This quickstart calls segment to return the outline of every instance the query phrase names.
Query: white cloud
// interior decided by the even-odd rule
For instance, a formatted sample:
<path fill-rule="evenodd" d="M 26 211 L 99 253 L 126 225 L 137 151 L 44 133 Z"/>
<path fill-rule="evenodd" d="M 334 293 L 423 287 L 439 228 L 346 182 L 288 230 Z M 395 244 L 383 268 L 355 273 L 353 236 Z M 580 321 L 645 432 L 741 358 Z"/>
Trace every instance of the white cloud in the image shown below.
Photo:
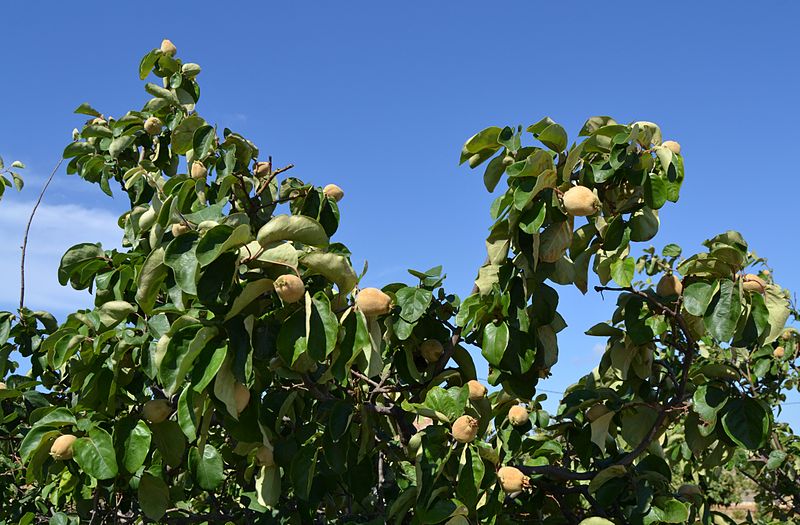
<path fill-rule="evenodd" d="M 123 231 L 117 226 L 117 215 L 107 210 L 99 208 L 89 208 L 72 204 L 54 205 L 41 203 L 33 222 L 28 241 L 26 261 L 26 306 L 32 309 L 41 309 L 60 314 L 91 305 L 91 296 L 85 291 L 77 291 L 68 286 L 63 288 L 57 281 L 57 270 L 61 257 L 68 248 L 82 242 L 101 242 L 105 249 L 119 248 Z M 34 201 L 18 202 L 4 199 L 0 206 L 0 273 L 3 277 L 3 285 L 0 289 L 0 309 L 16 310 L 19 299 L 19 266 L 24 229 L 33 206 Z"/>

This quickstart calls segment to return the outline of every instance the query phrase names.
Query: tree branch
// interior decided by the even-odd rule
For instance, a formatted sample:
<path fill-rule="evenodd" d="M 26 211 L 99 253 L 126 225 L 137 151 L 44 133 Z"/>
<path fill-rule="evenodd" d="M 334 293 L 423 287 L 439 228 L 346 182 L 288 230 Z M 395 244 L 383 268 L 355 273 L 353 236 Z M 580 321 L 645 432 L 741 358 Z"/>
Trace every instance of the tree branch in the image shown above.
<path fill-rule="evenodd" d="M 21 248 L 20 281 L 20 299 L 19 306 L 20 312 L 24 307 L 25 285 L 25 265 L 26 253 L 30 229 L 32 224 L 33 219 L 46 191 L 63 161 L 63 157 L 58 162 L 43 186 L 32 210 L 26 225 L 23 241 Z"/>

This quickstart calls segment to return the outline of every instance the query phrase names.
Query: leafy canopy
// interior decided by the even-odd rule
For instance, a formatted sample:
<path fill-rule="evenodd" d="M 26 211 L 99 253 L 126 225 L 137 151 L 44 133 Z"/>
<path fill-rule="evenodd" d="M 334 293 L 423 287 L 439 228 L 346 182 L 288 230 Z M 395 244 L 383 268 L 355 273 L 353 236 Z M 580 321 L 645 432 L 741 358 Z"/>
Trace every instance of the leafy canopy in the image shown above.
<path fill-rule="evenodd" d="M 124 249 L 108 250 L 90 240 L 69 249 L 60 262 L 58 282 L 94 294 L 94 308 L 73 312 L 60 324 L 48 313 L 26 309 L 0 314 L 0 373 L 7 387 L 0 391 L 0 523 L 158 522 L 341 523 L 584 523 L 712 523 L 713 482 L 719 467 L 735 468 L 757 481 L 765 521 L 793 516 L 800 445 L 789 429 L 772 421 L 786 388 L 797 388 L 797 333 L 784 327 L 794 311 L 787 294 L 737 232 L 712 237 L 701 252 L 684 258 L 681 247 L 635 248 L 657 235 L 660 209 L 678 200 L 684 176 L 683 156 L 663 141 L 660 127 L 648 122 L 621 124 L 608 117 L 590 117 L 572 144 L 565 129 L 548 117 L 528 127 L 489 127 L 465 142 L 460 163 L 484 167 L 483 184 L 494 193 L 485 264 L 479 267 L 472 294 L 462 299 L 445 291 L 442 267 L 410 272 L 411 280 L 382 287 L 393 307 L 380 316 L 356 305 L 361 275 L 351 266 L 349 249 L 333 239 L 341 220 L 337 200 L 317 186 L 290 176 L 240 133 L 211 125 L 197 111 L 200 66 L 182 61 L 163 45 L 143 57 L 138 72 L 152 98 L 140 109 L 114 119 L 83 103 L 75 112 L 89 117 L 64 151 L 69 173 L 129 199 L 130 209 L 119 218 Z M 619 295 L 611 319 L 586 331 L 607 341 L 599 366 L 567 390 L 555 415 L 545 412 L 537 385 L 558 364 L 558 334 L 567 325 L 559 310 L 559 287 L 573 285 L 585 294 L 597 278 L 596 290 Z M 578 184 L 598 196 L 601 210 L 585 219 L 568 214 L 562 195 Z M 282 274 L 301 278 L 305 294 L 298 302 L 283 302 L 273 284 Z M 490 364 L 488 397 L 479 389 L 470 346 Z M 452 434 L 467 414 L 477 422 L 476 439 L 462 444 Z M 55 460 L 50 447 L 62 435 L 75 435 L 68 459 Z M 675 275 L 681 288 L 673 295 L 656 293 L 653 282 Z M 764 284 L 755 291 L 743 276 L 750 266 Z M 17 374 L 17 354 L 31 363 L 27 375 Z"/>

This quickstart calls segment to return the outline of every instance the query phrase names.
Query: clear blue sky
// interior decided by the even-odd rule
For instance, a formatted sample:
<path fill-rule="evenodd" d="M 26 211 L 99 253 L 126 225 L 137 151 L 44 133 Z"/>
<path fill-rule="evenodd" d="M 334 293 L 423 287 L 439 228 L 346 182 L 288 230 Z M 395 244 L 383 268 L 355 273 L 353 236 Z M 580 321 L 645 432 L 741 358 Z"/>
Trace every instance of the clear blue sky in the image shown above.
<path fill-rule="evenodd" d="M 694 252 L 702 240 L 726 229 L 739 229 L 759 254 L 768 257 L 782 286 L 800 290 L 795 231 L 800 180 L 793 157 L 797 144 L 800 4 L 788 1 L 568 2 L 366 2 L 177 2 L 138 6 L 109 2 L 86 1 L 78 3 L 10 2 L 3 9 L 0 156 L 26 162 L 28 186 L 22 194 L 8 193 L 0 207 L 0 269 L 4 276 L 0 309 L 14 309 L 17 292 L 16 264 L 24 216 L 81 117 L 70 112 L 84 100 L 116 117 L 148 99 L 136 74 L 139 58 L 166 37 L 176 43 L 181 59 L 202 64 L 200 112 L 210 121 L 234 129 L 254 140 L 278 164 L 295 163 L 294 175 L 321 185 L 334 181 L 346 190 L 338 239 L 354 250 L 356 267 L 369 259 L 368 285 L 411 279 L 404 270 L 444 264 L 449 289 L 465 296 L 483 257 L 490 196 L 483 187 L 480 173 L 456 166 L 464 139 L 488 125 L 530 124 L 548 114 L 575 135 L 586 117 L 606 113 L 621 121 L 652 120 L 683 146 L 687 175 L 681 201 L 664 209 L 656 246 L 676 241 Z M 88 304 L 88 295 L 58 288 L 55 271 L 61 254 L 72 243 L 101 240 L 111 248 L 120 235 L 108 223 L 125 209 L 123 199 L 108 199 L 96 188 L 61 172 L 34 227 L 31 250 L 29 306 L 54 311 L 62 320 L 65 312 Z M 561 337 L 561 358 L 543 389 L 561 390 L 599 361 L 598 340 L 581 335 L 587 327 L 610 316 L 615 300 L 564 288 L 561 311 L 571 327 Z M 800 428 L 800 405 L 787 406 L 783 416 Z"/>

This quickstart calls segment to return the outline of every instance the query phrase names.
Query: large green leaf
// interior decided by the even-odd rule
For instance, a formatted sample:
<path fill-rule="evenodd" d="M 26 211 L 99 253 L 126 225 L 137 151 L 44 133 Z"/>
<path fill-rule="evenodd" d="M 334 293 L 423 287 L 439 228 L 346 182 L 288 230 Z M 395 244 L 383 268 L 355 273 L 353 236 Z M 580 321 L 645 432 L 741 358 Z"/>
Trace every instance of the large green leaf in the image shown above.
<path fill-rule="evenodd" d="M 171 144 L 173 153 L 184 154 L 191 150 L 193 145 L 192 142 L 195 131 L 206 124 L 205 120 L 196 115 L 191 115 L 186 118 L 176 127 L 171 136 Z"/>
<path fill-rule="evenodd" d="M 166 464 L 174 468 L 180 466 L 183 460 L 186 444 L 186 439 L 178 423 L 172 420 L 167 420 L 160 423 L 152 424 L 151 427 L 153 440 Z"/>
<path fill-rule="evenodd" d="M 164 263 L 165 251 L 163 247 L 159 247 L 149 254 L 139 272 L 136 294 L 136 300 L 144 312 L 149 315 L 152 311 L 161 286 L 168 274 L 168 270 Z"/>
<path fill-rule="evenodd" d="M 118 469 L 115 452 L 111 435 L 100 427 L 90 429 L 87 436 L 76 440 L 73 444 L 74 459 L 84 472 L 97 479 L 102 480 L 114 478 L 118 473 Z"/>
<path fill-rule="evenodd" d="M 166 247 L 164 257 L 164 263 L 172 269 L 176 282 L 181 289 L 188 294 L 197 295 L 197 289 L 196 284 L 199 267 L 196 252 L 198 234 L 193 231 L 179 236 L 173 239 Z"/>
<path fill-rule="evenodd" d="M 213 326 L 204 326 L 198 329 L 196 325 L 190 325 L 179 330 L 172 335 L 159 367 L 159 376 L 168 395 L 174 394 L 182 385 L 185 377 L 192 367 L 195 360 L 201 352 L 218 333 L 218 329 Z"/>
<path fill-rule="evenodd" d="M 306 307 L 311 309 L 307 311 L 306 330 L 307 349 L 310 356 L 318 361 L 323 361 L 334 350 L 337 340 L 339 325 L 338 319 L 331 309 L 330 301 L 324 292 L 318 292 L 311 299 L 311 304 Z"/>
<path fill-rule="evenodd" d="M 277 215 L 261 228 L 257 235 L 258 242 L 265 247 L 276 241 L 289 240 L 316 247 L 326 247 L 330 241 L 322 225 L 313 219 L 300 215 Z"/>
<path fill-rule="evenodd" d="M 256 490 L 258 502 L 262 505 L 267 507 L 275 505 L 279 500 L 281 489 L 281 483 L 280 468 L 276 466 L 263 466 L 260 470 L 256 478 Z"/>
<path fill-rule="evenodd" d="M 163 517 L 170 505 L 169 490 L 168 486 L 163 480 L 148 473 L 144 473 L 139 481 L 138 492 L 139 505 L 146 516 L 154 521 L 158 521 Z"/>
<path fill-rule="evenodd" d="M 726 279 L 720 280 L 720 287 L 719 292 L 710 306 L 711 311 L 705 315 L 704 319 L 705 325 L 710 334 L 720 342 L 727 342 L 733 337 L 742 309 L 739 283 Z"/>
<path fill-rule="evenodd" d="M 233 302 L 225 317 L 226 321 L 237 315 L 257 298 L 274 288 L 272 279 L 260 279 L 246 283 L 245 287 Z"/>
<path fill-rule="evenodd" d="M 725 412 L 722 418 L 722 425 L 728 437 L 739 445 L 750 450 L 755 450 L 763 446 L 767 439 L 772 420 L 770 411 L 763 401 L 746 397 L 744 398 L 730 400 L 725 407 Z"/>
<path fill-rule="evenodd" d="M 130 431 L 124 439 L 123 445 L 124 449 L 123 456 L 123 465 L 126 471 L 130 473 L 134 473 L 143 465 L 149 451 L 151 442 L 151 432 L 147 425 L 144 421 L 139 421 Z"/>
<path fill-rule="evenodd" d="M 504 321 L 499 324 L 488 323 L 483 330 L 483 339 L 482 354 L 492 366 L 499 366 L 509 342 L 509 330 L 508 326 Z"/>
<path fill-rule="evenodd" d="M 200 487 L 206 490 L 214 491 L 221 484 L 225 477 L 222 457 L 215 447 L 210 444 L 205 444 L 203 453 L 201 454 L 197 447 L 192 447 L 189 454 L 189 468 L 193 473 L 195 479 Z"/>
<path fill-rule="evenodd" d="M 197 260 L 202 267 L 206 267 L 214 261 L 225 252 L 244 245 L 251 239 L 250 226 L 246 224 L 240 224 L 236 228 L 226 225 L 219 225 L 206 232 L 200 240 L 196 248 L 196 254 Z"/>
<path fill-rule="evenodd" d="M 350 292 L 354 288 L 358 281 L 358 276 L 348 260 L 345 256 L 336 254 L 317 251 L 313 251 L 304 254 L 301 259 L 302 264 L 311 270 L 322 275 L 336 284 L 341 293 L 346 294 Z"/>
<path fill-rule="evenodd" d="M 402 319 L 409 323 L 414 323 L 423 315 L 431 303 L 433 296 L 432 292 L 423 288 L 411 287 L 405 287 L 400 289 L 395 293 L 398 305 L 402 308 L 400 315 Z"/>
<path fill-rule="evenodd" d="M 771 284 L 766 287 L 765 300 L 766 307 L 769 313 L 769 331 L 764 338 L 764 345 L 773 341 L 781 334 L 790 314 L 790 307 L 788 299 L 781 288 L 775 285 Z"/>
<path fill-rule="evenodd" d="M 704 316 L 708 307 L 719 288 L 719 281 L 715 281 L 709 282 L 695 282 L 688 285 L 683 291 L 684 305 L 686 311 L 695 316 Z"/>

